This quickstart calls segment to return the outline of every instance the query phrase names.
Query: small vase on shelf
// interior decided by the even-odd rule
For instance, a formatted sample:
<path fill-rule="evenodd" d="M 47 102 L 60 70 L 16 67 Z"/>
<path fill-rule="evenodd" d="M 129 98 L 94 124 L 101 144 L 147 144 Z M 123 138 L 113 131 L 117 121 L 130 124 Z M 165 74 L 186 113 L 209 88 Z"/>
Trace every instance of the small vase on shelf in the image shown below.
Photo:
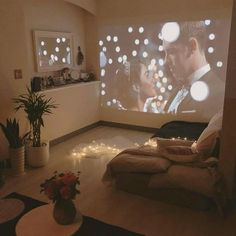
<path fill-rule="evenodd" d="M 57 201 L 56 202 L 54 206 L 53 212 L 53 216 L 55 220 L 58 224 L 65 225 L 67 225 L 73 223 L 75 219 L 76 215 L 76 208 L 73 201 L 70 199 L 61 199 Z"/>

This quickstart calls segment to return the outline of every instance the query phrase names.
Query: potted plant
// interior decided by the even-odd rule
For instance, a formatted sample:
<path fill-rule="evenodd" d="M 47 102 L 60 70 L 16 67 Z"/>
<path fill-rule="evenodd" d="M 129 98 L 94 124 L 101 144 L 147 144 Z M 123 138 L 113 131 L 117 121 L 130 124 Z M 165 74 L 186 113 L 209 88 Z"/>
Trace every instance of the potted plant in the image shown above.
<path fill-rule="evenodd" d="M 32 145 L 29 145 L 28 150 L 28 163 L 30 166 L 37 167 L 44 166 L 48 162 L 49 156 L 49 143 L 41 141 L 41 127 L 45 127 L 44 126 L 43 116 L 52 113 L 52 109 L 57 107 L 51 100 L 51 98 L 47 99 L 44 94 L 34 92 L 27 88 L 27 93 L 20 95 L 16 98 L 13 99 L 16 105 L 15 110 L 23 109 L 27 115 L 27 118 L 30 124 L 32 141 Z"/>
<path fill-rule="evenodd" d="M 17 122 L 15 118 L 13 120 L 9 119 L 6 120 L 6 125 L 0 123 L 0 125 L 5 136 L 8 141 L 9 145 L 9 155 L 11 163 L 12 170 L 12 174 L 15 175 L 21 175 L 24 173 L 25 155 L 25 150 L 24 141 L 27 136 L 30 132 L 27 132 L 22 138 L 20 135 L 19 125 L 18 120 Z"/>

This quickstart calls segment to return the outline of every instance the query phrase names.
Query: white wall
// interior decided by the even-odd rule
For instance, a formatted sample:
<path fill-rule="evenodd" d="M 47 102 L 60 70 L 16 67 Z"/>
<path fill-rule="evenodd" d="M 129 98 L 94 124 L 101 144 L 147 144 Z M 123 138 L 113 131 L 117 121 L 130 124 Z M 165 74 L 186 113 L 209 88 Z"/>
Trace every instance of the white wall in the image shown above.
<path fill-rule="evenodd" d="M 76 5 L 81 7 L 93 14 L 96 15 L 97 11 L 97 7 L 96 0 L 66 0 L 64 1 L 69 2 Z"/>
<path fill-rule="evenodd" d="M 78 84 L 74 85 L 69 85 L 63 88 L 58 88 L 50 90 L 43 92 L 47 97 L 52 99 L 59 106 L 53 110 L 53 114 L 45 117 L 45 122 L 46 126 L 42 130 L 42 138 L 48 140 L 52 140 L 63 136 L 79 129 L 80 128 L 85 127 L 96 122 L 100 120 L 100 110 L 99 93 L 100 81 L 94 81 L 94 82 Z"/>
<path fill-rule="evenodd" d="M 79 7 L 67 2 L 63 0 L 2 0 L 0 6 L 0 27 L 1 31 L 0 38 L 1 51 L 0 58 L 0 122 L 5 122 L 6 118 L 16 116 L 20 118 L 21 128 L 22 133 L 27 130 L 28 126 L 24 113 L 20 112 L 16 114 L 13 110 L 12 98 L 27 91 L 25 86 L 30 84 L 30 79 L 36 75 L 42 76 L 49 73 L 37 73 L 35 69 L 34 58 L 34 53 L 32 35 L 33 30 L 57 31 L 66 32 L 71 32 L 75 35 L 74 48 L 76 58 L 77 47 L 80 46 L 85 57 L 85 61 L 82 67 L 75 66 L 76 69 L 86 68 L 85 26 L 85 15 L 89 13 Z M 94 104 L 90 107 L 94 109 L 94 113 L 88 118 L 85 107 L 80 104 L 86 103 L 86 93 L 78 87 L 64 93 L 60 92 L 50 93 L 59 101 L 55 101 L 61 106 L 52 117 L 47 117 L 50 126 L 45 122 L 45 128 L 43 132 L 44 137 L 49 138 L 50 140 L 74 131 L 99 120 L 98 102 L 99 100 L 97 85 L 88 89 L 88 94 L 92 95 L 94 93 L 94 98 L 89 98 L 88 101 Z M 0 134 L 0 159 L 7 158 L 7 143 L 1 131 Z M 22 69 L 23 73 L 23 80 L 13 80 L 13 69 Z M 65 122 L 58 118 L 56 114 L 62 115 L 63 109 L 67 109 L 63 116 Z M 79 111 L 78 106 L 82 106 L 82 111 Z M 56 127 L 60 127 L 60 129 L 51 130 Z M 69 101 L 70 106 L 67 105 Z"/>
<path fill-rule="evenodd" d="M 29 77 L 27 66 L 28 66 L 27 55 L 27 47 L 25 43 L 26 40 L 24 32 L 25 27 L 24 20 L 23 10 L 19 1 L 14 1 L 2 0 L 0 6 L 0 27 L 1 31 L 0 38 L 1 51 L 0 56 L 0 122 L 6 122 L 6 118 L 11 116 L 16 116 L 13 108 L 12 98 L 17 94 L 25 89 L 25 84 L 28 83 L 28 75 Z M 0 159 L 6 157 L 7 149 L 8 144 L 5 139 L 2 132 L 0 130 Z M 23 79 L 19 80 L 14 80 L 14 69 L 22 69 L 23 75 Z M 26 130 L 26 123 L 21 122 L 21 126 L 22 130 Z M 18 112 L 17 117 L 22 117 Z"/>
<path fill-rule="evenodd" d="M 43 0 L 39 1 L 35 0 L 23 0 L 22 5 L 24 13 L 25 27 L 26 43 L 27 47 L 28 65 L 30 77 L 37 75 L 44 75 L 36 72 L 34 52 L 34 47 L 32 34 L 34 30 L 50 31 L 63 32 L 69 32 L 73 33 L 74 37 L 74 43 L 73 47 L 74 53 L 74 61 L 76 58 L 78 45 L 86 58 L 85 41 L 85 35 L 84 20 L 86 12 L 82 9 L 73 5 L 74 4 L 67 3 L 62 0 Z M 81 68 L 75 64 L 74 67 L 76 69 L 86 68 L 86 60 Z"/>

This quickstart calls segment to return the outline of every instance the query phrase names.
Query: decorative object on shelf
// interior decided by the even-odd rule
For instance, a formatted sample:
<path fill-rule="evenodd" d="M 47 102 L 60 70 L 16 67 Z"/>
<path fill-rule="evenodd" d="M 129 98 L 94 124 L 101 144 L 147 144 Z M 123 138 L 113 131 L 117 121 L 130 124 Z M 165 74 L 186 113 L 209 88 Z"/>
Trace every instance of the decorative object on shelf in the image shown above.
<path fill-rule="evenodd" d="M 34 93 L 35 92 L 41 91 L 42 87 L 42 77 L 33 77 L 31 83 L 31 89 Z"/>
<path fill-rule="evenodd" d="M 13 99 L 16 105 L 15 110 L 17 111 L 23 109 L 27 115 L 27 118 L 30 124 L 31 129 L 32 133 L 32 145 L 28 145 L 28 164 L 33 167 L 38 167 L 46 165 L 49 159 L 49 146 L 48 142 L 41 142 L 41 127 L 44 126 L 43 116 L 52 113 L 52 109 L 58 107 L 55 103 L 51 101 L 51 98 L 47 99 L 45 95 L 33 92 L 27 87 L 27 93 L 17 96 L 19 97 Z"/>
<path fill-rule="evenodd" d="M 8 149 L 11 165 L 12 170 L 12 174 L 16 176 L 21 175 L 24 173 L 25 158 L 25 150 L 24 143 L 25 139 L 29 134 L 31 132 L 28 132 L 24 135 L 21 138 L 20 133 L 19 125 L 18 120 L 17 122 L 15 118 L 13 120 L 9 119 L 6 120 L 6 125 L 0 123 L 0 125 L 5 136 L 8 141 L 9 145 L 9 149 Z"/>
<path fill-rule="evenodd" d="M 88 75 L 88 81 L 95 81 L 96 79 L 96 77 L 94 73 L 93 72 L 89 72 Z"/>
<path fill-rule="evenodd" d="M 72 70 L 70 74 L 72 79 L 77 81 L 78 80 L 80 79 L 80 74 L 78 70 Z"/>
<path fill-rule="evenodd" d="M 77 60 L 77 64 L 80 65 L 82 65 L 84 58 L 84 56 L 82 52 L 81 51 L 80 45 L 78 48 Z"/>
<path fill-rule="evenodd" d="M 54 175 L 50 178 L 45 180 L 45 182 L 40 185 L 41 189 L 42 190 L 39 192 L 44 192 L 49 199 L 53 201 L 53 203 L 55 203 L 53 211 L 53 216 L 56 222 L 59 224 L 65 225 L 73 223 L 77 214 L 80 214 L 80 218 L 82 221 L 82 215 L 77 211 L 73 201 L 74 198 L 75 200 L 76 194 L 77 194 L 81 193 L 80 192 L 77 188 L 80 184 L 79 177 L 80 171 L 76 174 L 75 174 L 71 172 L 62 173 L 58 174 L 57 172 L 54 172 Z"/>

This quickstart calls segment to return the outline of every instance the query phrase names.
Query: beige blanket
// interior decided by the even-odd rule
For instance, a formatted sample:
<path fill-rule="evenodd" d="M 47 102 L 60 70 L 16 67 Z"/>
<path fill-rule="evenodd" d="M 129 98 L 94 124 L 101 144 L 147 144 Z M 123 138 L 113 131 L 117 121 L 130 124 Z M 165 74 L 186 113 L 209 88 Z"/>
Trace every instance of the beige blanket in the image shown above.
<path fill-rule="evenodd" d="M 107 168 L 103 176 L 102 181 L 105 183 L 111 184 L 115 180 L 116 174 L 121 172 L 138 173 L 148 173 L 152 175 L 163 172 L 167 172 L 169 167 L 173 164 L 176 165 L 187 166 L 199 168 L 207 168 L 207 169 L 212 177 L 211 179 L 212 183 L 213 199 L 214 199 L 219 211 L 222 213 L 226 202 L 226 197 L 225 186 L 222 175 L 220 173 L 217 169 L 218 160 L 213 157 L 207 157 L 197 153 L 185 152 L 183 155 L 173 152 L 174 148 L 170 151 L 165 148 L 159 148 L 151 146 L 145 145 L 138 148 L 131 149 L 127 149 L 123 151 L 116 156 L 107 164 Z"/>

